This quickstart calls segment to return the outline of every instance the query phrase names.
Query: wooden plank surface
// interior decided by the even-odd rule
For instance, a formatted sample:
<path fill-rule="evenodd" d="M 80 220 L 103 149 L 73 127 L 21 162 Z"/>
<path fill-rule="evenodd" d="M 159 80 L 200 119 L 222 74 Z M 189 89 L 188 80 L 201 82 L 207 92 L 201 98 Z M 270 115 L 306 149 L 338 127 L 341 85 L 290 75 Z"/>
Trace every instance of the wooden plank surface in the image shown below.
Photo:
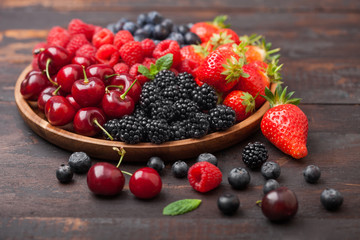
<path fill-rule="evenodd" d="M 215 1 L 148 1 L 82 0 L 78 1 L 2 0 L 0 4 L 0 113 L 0 239 L 108 239 L 112 238 L 131 239 L 337 239 L 357 239 L 360 233 L 360 178 L 359 172 L 360 138 L 360 44 L 360 2 L 355 0 L 341 1 L 328 0 L 320 1 L 237 1 L 233 0 Z M 206 194 L 196 193 L 189 185 L 186 179 L 175 179 L 170 173 L 171 164 L 167 164 L 162 177 L 164 185 L 161 195 L 150 201 L 140 201 L 131 194 L 127 186 L 119 196 L 112 198 L 99 198 L 90 193 L 86 184 L 86 175 L 75 175 L 73 183 L 66 185 L 59 184 L 55 177 L 55 170 L 62 163 L 66 162 L 70 154 L 38 137 L 24 122 L 18 112 L 14 100 L 14 84 L 19 74 L 31 61 L 31 50 L 36 43 L 44 40 L 49 29 L 54 25 L 66 26 L 72 18 L 80 18 L 87 22 L 103 26 L 124 16 L 134 21 L 137 14 L 155 9 L 179 23 L 209 20 L 220 14 L 228 14 L 232 28 L 240 34 L 262 33 L 276 47 L 281 47 L 284 80 L 291 90 L 296 91 L 296 97 L 303 98 L 301 107 L 309 119 L 309 157 L 296 161 L 285 155 L 270 144 L 259 131 L 245 141 L 215 154 L 219 160 L 219 166 L 223 173 L 223 181 L 219 188 Z M 266 220 L 255 202 L 261 198 L 264 180 L 259 171 L 251 172 L 251 184 L 245 191 L 232 190 L 227 181 L 227 174 L 234 167 L 244 166 L 241 160 L 241 150 L 250 141 L 263 141 L 269 150 L 270 160 L 278 161 L 283 169 L 278 182 L 295 191 L 299 200 L 299 212 L 292 221 L 281 224 L 274 224 Z M 204 201 L 196 211 L 176 217 L 162 217 L 162 209 L 167 203 L 184 198 L 199 198 Z M 326 212 L 319 202 L 320 193 L 327 187 L 337 188 L 344 196 L 344 204 L 338 212 Z M 224 192 L 232 192 L 238 195 L 241 203 L 240 211 L 233 217 L 223 216 L 216 207 L 217 198 Z M 322 178 L 318 184 L 308 184 L 303 180 L 302 171 L 308 164 L 316 164 L 322 169 Z M 123 170 L 133 172 L 145 164 L 123 164 Z M 193 158 L 188 164 L 195 163 Z M 92 159 L 96 162 L 103 159 Z"/>

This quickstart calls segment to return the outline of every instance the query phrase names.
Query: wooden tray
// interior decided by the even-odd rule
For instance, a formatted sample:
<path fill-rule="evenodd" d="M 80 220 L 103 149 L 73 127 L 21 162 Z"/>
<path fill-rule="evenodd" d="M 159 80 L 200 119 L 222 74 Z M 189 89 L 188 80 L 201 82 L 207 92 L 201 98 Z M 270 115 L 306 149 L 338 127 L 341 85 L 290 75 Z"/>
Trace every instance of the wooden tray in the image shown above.
<path fill-rule="evenodd" d="M 17 80 L 14 93 L 17 106 L 22 117 L 34 132 L 48 141 L 62 148 L 72 152 L 77 151 L 83 151 L 92 157 L 107 160 L 119 160 L 119 155 L 111 148 L 116 147 L 124 147 L 127 153 L 123 161 L 134 162 L 145 162 L 152 156 L 158 156 L 167 161 L 183 160 L 195 157 L 204 152 L 215 152 L 231 146 L 243 140 L 259 128 L 260 121 L 265 112 L 269 109 L 269 104 L 266 102 L 260 109 L 247 119 L 237 124 L 225 131 L 209 134 L 200 139 L 188 139 L 168 142 L 158 145 L 150 143 L 142 143 L 132 145 L 117 141 L 113 141 L 83 136 L 72 132 L 63 128 L 53 126 L 47 122 L 43 114 L 37 110 L 36 104 L 26 101 L 22 96 L 20 92 L 20 85 L 26 74 L 31 70 L 31 66 L 27 66 L 23 71 Z M 273 92 L 276 86 L 272 83 L 271 89 Z"/>

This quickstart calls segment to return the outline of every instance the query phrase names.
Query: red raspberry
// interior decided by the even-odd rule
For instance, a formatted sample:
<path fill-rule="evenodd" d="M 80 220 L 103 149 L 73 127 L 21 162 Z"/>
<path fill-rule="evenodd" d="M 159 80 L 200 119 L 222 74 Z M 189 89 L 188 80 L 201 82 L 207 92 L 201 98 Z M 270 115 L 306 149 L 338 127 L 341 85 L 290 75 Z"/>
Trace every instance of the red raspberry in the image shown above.
<path fill-rule="evenodd" d="M 138 66 L 143 64 L 137 63 L 135 64 L 131 67 L 129 71 L 129 75 L 130 75 L 136 79 L 137 79 L 137 80 L 143 87 L 144 83 L 149 81 L 151 79 L 149 79 L 140 73 L 138 71 Z"/>
<path fill-rule="evenodd" d="M 93 35 L 94 34 L 95 34 L 103 29 L 103 27 L 95 25 L 93 25 L 94 29 Z"/>
<path fill-rule="evenodd" d="M 70 36 L 69 32 L 65 29 L 61 27 L 57 26 L 54 26 L 49 32 L 47 37 L 47 41 L 48 45 L 57 46 L 62 46 L 64 49 L 70 40 Z"/>
<path fill-rule="evenodd" d="M 84 44 L 86 45 L 81 46 L 76 52 L 75 56 L 88 58 L 90 60 L 93 62 L 95 62 L 95 57 L 97 50 L 93 45 L 89 44 Z"/>
<path fill-rule="evenodd" d="M 92 42 L 93 45 L 97 48 L 105 44 L 113 44 L 114 36 L 114 34 L 108 29 L 105 28 L 101 30 L 93 35 Z"/>
<path fill-rule="evenodd" d="M 124 62 L 130 66 L 134 65 L 136 63 L 141 63 L 144 59 L 142 48 L 140 42 L 132 41 L 133 42 L 128 42 L 123 45 L 120 49 L 119 52 L 121 57 Z"/>
<path fill-rule="evenodd" d="M 72 19 L 68 26 L 68 30 L 71 35 L 84 34 L 89 41 L 91 41 L 93 34 L 94 30 L 94 26 L 93 25 L 84 23 L 82 20 L 78 19 Z"/>
<path fill-rule="evenodd" d="M 156 46 L 156 45 L 153 40 L 147 38 L 143 40 L 142 39 L 141 44 L 144 54 L 145 57 L 152 57 L 153 52 Z"/>
<path fill-rule="evenodd" d="M 173 54 L 173 62 L 172 67 L 176 67 L 175 68 L 180 65 L 181 61 L 180 47 L 178 43 L 176 41 L 172 40 L 163 40 L 156 46 L 153 52 L 153 57 L 155 57 L 157 59 L 165 55 L 170 53 Z"/>
<path fill-rule="evenodd" d="M 117 63 L 118 63 L 119 58 L 119 54 L 115 46 L 111 44 L 103 44 L 97 51 L 95 57 L 97 61 L 103 64 L 109 64 L 107 65 L 113 66 Z"/>
<path fill-rule="evenodd" d="M 118 63 L 114 65 L 113 68 L 115 72 L 115 73 L 119 74 L 123 74 L 127 73 L 125 74 L 129 73 L 129 66 L 127 64 L 123 63 Z"/>
<path fill-rule="evenodd" d="M 204 193 L 209 191 L 219 186 L 222 180 L 222 174 L 219 168 L 212 164 L 208 162 L 197 162 L 189 169 L 188 174 L 188 179 L 191 186 L 197 191 Z"/>
<path fill-rule="evenodd" d="M 155 66 L 156 60 L 155 58 L 150 58 L 146 57 L 142 63 L 142 65 L 147 66 L 145 67 L 150 68 L 151 64 L 154 64 Z"/>
<path fill-rule="evenodd" d="M 126 43 L 129 42 L 134 41 L 134 39 L 132 35 L 129 31 L 125 30 L 120 30 L 122 31 L 117 32 L 115 36 L 114 37 L 114 44 L 118 50 L 119 49 Z"/>
<path fill-rule="evenodd" d="M 191 74 L 195 77 L 196 77 L 196 72 L 197 68 L 201 65 L 199 63 L 189 59 L 184 59 L 181 63 L 178 69 L 180 73 L 185 72 L 187 72 Z"/>
<path fill-rule="evenodd" d="M 82 46 L 88 44 L 90 44 L 90 42 L 89 42 L 84 34 L 79 34 L 72 36 L 72 37 L 66 47 L 66 49 L 72 57 L 73 56 L 74 56 L 77 50 Z"/>

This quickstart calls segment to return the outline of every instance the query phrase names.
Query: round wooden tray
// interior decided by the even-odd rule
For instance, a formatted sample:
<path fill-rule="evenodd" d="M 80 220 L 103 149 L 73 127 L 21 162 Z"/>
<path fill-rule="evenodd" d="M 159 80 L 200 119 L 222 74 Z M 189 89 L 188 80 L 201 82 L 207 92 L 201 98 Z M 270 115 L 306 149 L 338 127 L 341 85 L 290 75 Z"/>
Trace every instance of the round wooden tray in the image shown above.
<path fill-rule="evenodd" d="M 204 152 L 215 152 L 231 146 L 241 141 L 258 129 L 262 117 L 269 108 L 269 104 L 267 102 L 250 117 L 225 131 L 209 134 L 200 139 L 188 139 L 176 141 L 172 141 L 157 145 L 150 143 L 142 143 L 132 145 L 117 141 L 113 141 L 83 136 L 72 132 L 63 128 L 53 126 L 46 121 L 44 114 L 38 111 L 36 104 L 26 101 L 22 96 L 20 92 L 20 86 L 27 73 L 31 70 L 31 66 L 27 66 L 22 72 L 17 80 L 14 93 L 17 106 L 22 117 L 34 132 L 48 141 L 62 148 L 72 152 L 77 151 L 83 151 L 92 157 L 107 160 L 119 160 L 119 155 L 111 148 L 116 147 L 124 147 L 127 153 L 123 161 L 134 162 L 145 162 L 152 156 L 158 156 L 162 158 L 166 161 L 182 160 L 195 157 Z M 276 86 L 272 83 L 271 89 L 273 92 Z"/>

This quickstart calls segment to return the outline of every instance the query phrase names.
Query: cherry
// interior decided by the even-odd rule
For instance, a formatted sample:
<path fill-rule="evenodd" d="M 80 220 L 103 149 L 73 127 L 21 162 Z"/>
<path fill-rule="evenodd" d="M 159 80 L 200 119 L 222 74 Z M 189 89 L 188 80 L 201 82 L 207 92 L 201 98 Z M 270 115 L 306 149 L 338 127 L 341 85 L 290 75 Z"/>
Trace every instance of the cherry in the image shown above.
<path fill-rule="evenodd" d="M 38 54 L 38 65 L 41 70 L 45 71 L 50 75 L 56 74 L 60 68 L 64 66 L 70 62 L 69 54 L 68 54 L 67 50 L 59 46 L 53 46 L 46 48 Z"/>
<path fill-rule="evenodd" d="M 74 108 L 77 112 L 81 107 L 75 100 L 71 94 L 67 94 L 69 95 L 66 95 L 66 98 Z"/>
<path fill-rule="evenodd" d="M 162 188 L 162 183 L 161 178 L 157 171 L 152 168 L 147 167 L 137 170 L 131 177 L 129 183 L 129 187 L 131 192 L 137 197 L 143 199 L 149 199 L 154 197 L 158 195 L 160 192 Z"/>
<path fill-rule="evenodd" d="M 127 95 L 131 88 L 135 85 L 137 81 L 135 80 L 129 88 L 123 93 L 120 92 L 116 90 L 113 90 L 109 91 L 108 88 L 111 87 L 117 87 L 121 88 L 121 86 L 109 85 L 106 88 L 106 92 L 102 100 L 102 108 L 107 116 L 110 118 L 120 118 L 124 116 L 125 115 L 129 115 L 134 111 L 135 105 L 135 104 L 131 97 L 127 96 Z"/>
<path fill-rule="evenodd" d="M 109 90 L 117 90 L 121 92 L 122 93 L 131 86 L 131 85 L 135 80 L 131 75 L 127 74 L 123 74 L 119 75 L 116 75 L 110 78 L 110 85 L 113 85 L 122 86 L 122 89 L 116 88 L 109 88 Z M 128 95 L 129 96 L 133 99 L 134 103 L 136 103 L 139 101 L 141 92 L 141 86 L 139 82 L 138 82 L 129 90 Z"/>
<path fill-rule="evenodd" d="M 55 126 L 60 126 L 65 125 L 71 122 L 73 119 L 75 115 L 75 110 L 66 98 L 62 96 L 52 96 L 46 103 L 45 106 L 45 113 L 47 120 L 48 118 L 49 123 Z"/>
<path fill-rule="evenodd" d="M 44 111 L 46 102 L 53 96 L 58 95 L 62 95 L 65 93 L 61 92 L 61 91 L 59 87 L 57 88 L 54 86 L 49 86 L 44 89 L 39 96 L 37 101 L 37 105 L 39 110 Z"/>
<path fill-rule="evenodd" d="M 38 71 L 30 71 L 22 82 L 21 81 L 20 91 L 23 97 L 23 98 L 28 100 L 33 101 L 37 100 L 42 91 L 47 87 L 51 85 L 50 84 L 48 80 L 44 74 L 42 72 Z"/>
<path fill-rule="evenodd" d="M 93 65 L 92 65 L 87 68 L 86 69 L 86 74 L 89 78 L 92 77 L 96 77 L 104 81 L 105 85 L 108 85 L 109 81 L 107 80 L 116 73 L 115 72 L 111 66 L 106 64 L 95 64 Z"/>
<path fill-rule="evenodd" d="M 82 79 L 84 78 L 83 67 L 77 64 L 68 64 L 61 68 L 58 72 L 56 76 L 57 76 L 57 83 L 61 86 L 61 90 L 67 93 L 70 93 L 73 83 L 77 80 Z"/>
<path fill-rule="evenodd" d="M 281 187 L 271 191 L 264 196 L 261 202 L 261 206 L 263 214 L 271 221 L 282 221 L 287 220 L 293 217 L 297 213 L 298 207 L 298 203 L 297 198 L 294 192 L 285 187 Z"/>
<path fill-rule="evenodd" d="M 83 108 L 77 111 L 74 118 L 73 123 L 75 132 L 86 136 L 93 136 L 97 134 L 100 130 L 102 130 L 106 132 L 102 127 L 103 124 L 105 124 L 106 120 L 105 114 L 103 112 L 100 108 L 94 107 L 86 107 L 88 108 Z"/>
<path fill-rule="evenodd" d="M 86 107 L 95 106 L 99 105 L 104 95 L 105 91 L 105 86 L 103 82 L 103 81 L 96 77 L 92 77 L 88 78 L 86 74 L 84 69 L 84 79 L 78 80 L 74 82 L 72 86 L 71 93 L 76 102 L 82 107 Z"/>
<path fill-rule="evenodd" d="M 114 148 L 114 150 L 117 150 L 121 157 L 117 166 L 111 164 L 106 162 L 102 162 L 94 164 L 89 170 L 87 174 L 87 183 L 88 187 L 94 194 L 108 196 L 112 196 L 117 194 L 121 192 L 124 186 L 125 182 L 125 178 L 122 172 L 119 167 L 123 158 L 125 154 L 125 149 L 120 149 Z"/>
<path fill-rule="evenodd" d="M 72 59 L 71 63 L 73 64 L 77 64 L 85 67 L 85 68 L 89 67 L 92 63 L 92 62 L 89 58 L 77 56 L 76 56 Z"/>

